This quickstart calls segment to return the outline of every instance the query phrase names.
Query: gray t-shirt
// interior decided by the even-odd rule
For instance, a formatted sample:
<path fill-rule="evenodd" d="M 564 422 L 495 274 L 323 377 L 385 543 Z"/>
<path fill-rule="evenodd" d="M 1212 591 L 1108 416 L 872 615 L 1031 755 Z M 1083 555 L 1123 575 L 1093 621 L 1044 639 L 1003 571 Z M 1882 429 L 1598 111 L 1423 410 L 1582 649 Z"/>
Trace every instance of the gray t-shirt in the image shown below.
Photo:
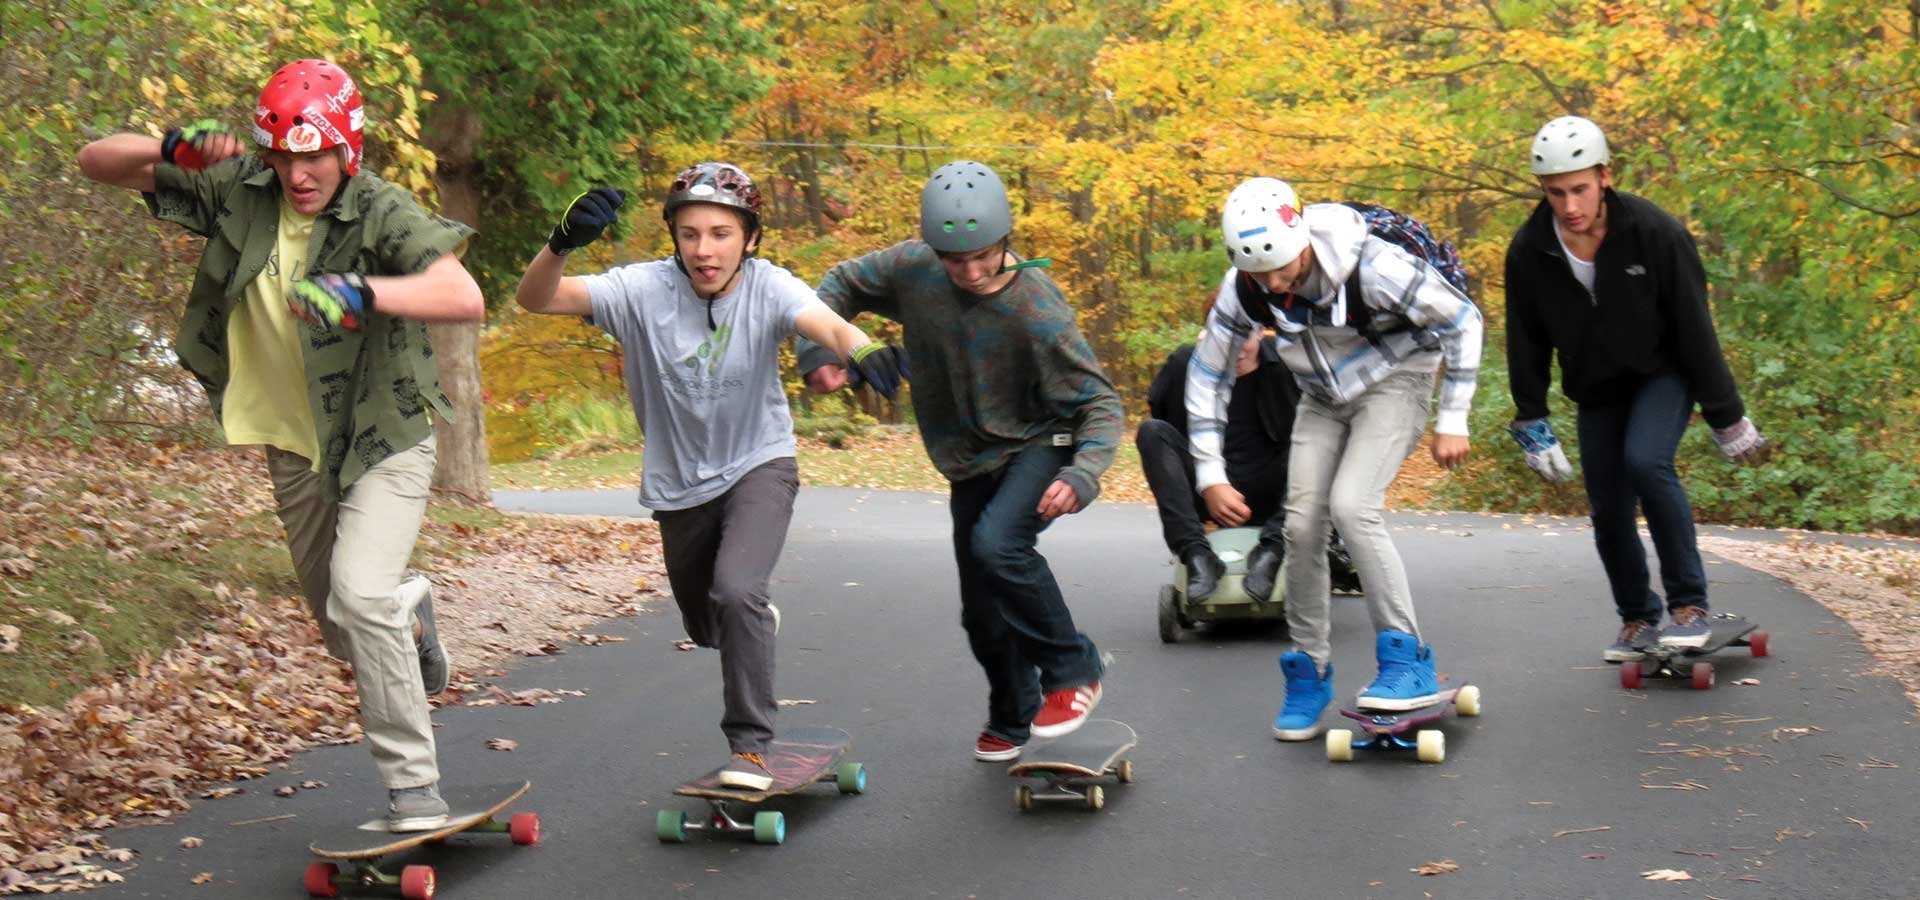
<path fill-rule="evenodd" d="M 590 321 L 622 343 L 625 357 L 624 373 L 635 415 L 645 436 L 639 502 L 653 510 L 675 510 L 698 506 L 722 494 L 748 472 L 767 461 L 797 454 L 792 422 L 779 371 L 780 344 L 793 333 L 797 317 L 808 308 L 825 307 L 806 283 L 785 269 L 761 259 L 747 259 L 735 290 L 712 303 L 710 330 L 708 303 L 695 295 L 688 280 L 670 258 L 631 265 L 584 277 L 591 305 Z"/>

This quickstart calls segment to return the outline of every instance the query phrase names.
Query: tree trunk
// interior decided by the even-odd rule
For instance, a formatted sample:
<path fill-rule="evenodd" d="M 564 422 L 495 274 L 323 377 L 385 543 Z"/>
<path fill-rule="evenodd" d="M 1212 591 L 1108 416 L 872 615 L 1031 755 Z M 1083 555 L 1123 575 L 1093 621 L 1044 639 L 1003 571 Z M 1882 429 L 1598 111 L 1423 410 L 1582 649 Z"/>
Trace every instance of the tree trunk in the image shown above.
<path fill-rule="evenodd" d="M 477 349 L 481 323 L 430 323 L 428 330 L 442 387 L 452 403 L 455 420 L 439 424 L 437 459 L 431 487 L 483 504 L 491 504 L 483 395 Z M 479 194 L 473 183 L 473 150 L 480 136 L 480 122 L 472 110 L 436 103 L 426 134 L 426 142 L 438 157 L 435 177 L 442 215 L 471 226 L 478 224 Z"/>

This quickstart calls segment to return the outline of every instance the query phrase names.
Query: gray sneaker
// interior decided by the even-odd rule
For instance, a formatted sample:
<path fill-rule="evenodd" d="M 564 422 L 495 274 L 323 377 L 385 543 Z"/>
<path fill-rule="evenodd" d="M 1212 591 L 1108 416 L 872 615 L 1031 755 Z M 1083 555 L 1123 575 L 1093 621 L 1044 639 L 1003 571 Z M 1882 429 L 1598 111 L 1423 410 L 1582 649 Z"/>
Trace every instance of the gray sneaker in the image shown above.
<path fill-rule="evenodd" d="M 389 830 L 395 832 L 412 832 L 432 830 L 446 824 L 448 807 L 437 792 L 437 785 L 427 785 L 422 787 L 389 790 L 389 809 L 387 821 Z"/>
<path fill-rule="evenodd" d="M 1657 626 L 1650 623 L 1639 621 L 1629 621 L 1624 623 L 1615 641 L 1604 650 L 1603 659 L 1608 662 L 1629 662 L 1641 660 L 1644 656 L 1643 647 L 1653 635 Z"/>
<path fill-rule="evenodd" d="M 1661 645 L 1671 647 L 1696 648 L 1704 646 L 1712 635 L 1707 610 L 1701 607 L 1688 605 L 1674 608 L 1670 614 L 1671 622 L 1661 633 L 1659 639 Z"/>
<path fill-rule="evenodd" d="M 438 638 L 433 616 L 431 583 L 422 576 L 415 576 L 402 583 L 402 590 L 418 591 L 421 597 L 415 609 L 415 617 L 422 629 L 415 639 L 426 696 L 432 697 L 447 689 L 450 677 L 450 662 Z"/>
<path fill-rule="evenodd" d="M 734 753 L 730 762 L 720 771 L 719 780 L 721 785 L 725 787 L 749 790 L 765 790 L 773 784 L 773 778 L 760 754 L 748 753 Z"/>

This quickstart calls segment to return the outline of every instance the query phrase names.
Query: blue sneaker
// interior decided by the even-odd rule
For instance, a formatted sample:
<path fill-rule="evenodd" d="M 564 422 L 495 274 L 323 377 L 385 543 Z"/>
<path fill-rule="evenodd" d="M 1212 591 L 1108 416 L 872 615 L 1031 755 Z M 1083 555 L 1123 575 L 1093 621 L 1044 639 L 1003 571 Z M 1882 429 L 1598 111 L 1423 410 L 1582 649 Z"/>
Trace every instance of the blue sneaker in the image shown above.
<path fill-rule="evenodd" d="M 1708 613 L 1703 607 L 1688 605 L 1677 607 L 1671 611 L 1671 623 L 1660 632 L 1659 643 L 1665 646 L 1674 647 L 1700 648 L 1706 644 L 1711 634 Z"/>
<path fill-rule="evenodd" d="M 1310 656 L 1302 652 L 1294 651 L 1283 654 L 1278 660 L 1286 679 L 1285 700 L 1273 726 L 1274 735 L 1280 740 L 1293 741 L 1311 740 L 1322 732 L 1318 719 L 1332 700 L 1332 668 L 1329 663 L 1324 672 L 1318 671 Z"/>
<path fill-rule="evenodd" d="M 1393 711 L 1412 710 L 1438 701 L 1438 687 L 1431 646 L 1422 645 L 1414 635 L 1393 631 L 1383 631 L 1377 635 L 1376 650 L 1379 672 L 1374 682 L 1359 695 L 1357 704 L 1360 708 Z"/>

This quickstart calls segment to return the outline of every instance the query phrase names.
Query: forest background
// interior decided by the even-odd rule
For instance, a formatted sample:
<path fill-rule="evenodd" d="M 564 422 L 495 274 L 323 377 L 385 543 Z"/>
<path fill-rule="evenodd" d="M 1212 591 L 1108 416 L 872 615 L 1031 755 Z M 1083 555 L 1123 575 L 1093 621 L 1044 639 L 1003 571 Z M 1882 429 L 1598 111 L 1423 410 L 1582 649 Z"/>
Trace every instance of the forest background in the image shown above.
<path fill-rule="evenodd" d="M 198 391 L 176 366 L 169 345 L 199 246 L 186 234 L 156 225 L 132 195 L 82 181 L 72 161 L 82 142 L 120 130 L 150 133 L 209 115 L 242 129 L 264 75 L 294 57 L 329 56 L 355 75 L 369 104 L 368 142 L 374 169 L 482 232 L 466 259 L 490 299 L 485 328 L 435 327 L 444 379 L 464 415 L 442 435 L 442 488 L 483 498 L 489 464 L 553 456 L 609 432 L 636 441 L 620 382 L 617 346 L 577 322 L 515 314 L 510 295 L 520 270 L 571 197 L 595 183 L 621 185 L 632 195 L 617 239 L 575 256 L 574 273 L 665 254 L 657 200 L 672 171 L 700 158 L 732 159 L 757 177 L 768 200 L 766 255 L 812 282 L 835 262 L 914 236 L 919 185 L 943 161 L 974 157 L 998 168 L 1014 192 L 1017 250 L 1050 258 L 1089 338 L 1136 415 L 1163 355 L 1196 332 L 1224 262 L 1216 241 L 1219 202 L 1237 181 L 1256 174 L 1288 178 L 1307 201 L 1372 200 L 1415 214 L 1462 248 L 1490 327 L 1473 423 L 1474 465 L 1441 483 L 1434 504 L 1451 508 L 1583 512 L 1579 488 L 1541 486 L 1508 443 L 1500 262 L 1513 231 L 1539 201 L 1525 151 L 1539 124 L 1569 112 L 1600 121 L 1613 143 L 1617 183 L 1681 216 L 1701 243 L 1721 338 L 1754 420 L 1782 449 L 1770 467 L 1728 468 L 1701 427 L 1689 430 L 1679 463 L 1704 521 L 1920 533 L 1920 392 L 1913 308 L 1920 281 L 1920 2 L 1715 0 L 1250 3 L 1221 0 L 941 0 L 923 3 L 430 0 L 213 2 L 209 0 L 15 0 L 0 10 L 0 156 L 0 441 L 216 441 Z M 905 407 L 802 395 L 788 373 L 804 422 L 899 420 Z M 1571 404 L 1554 395 L 1562 434 L 1571 439 Z"/>

